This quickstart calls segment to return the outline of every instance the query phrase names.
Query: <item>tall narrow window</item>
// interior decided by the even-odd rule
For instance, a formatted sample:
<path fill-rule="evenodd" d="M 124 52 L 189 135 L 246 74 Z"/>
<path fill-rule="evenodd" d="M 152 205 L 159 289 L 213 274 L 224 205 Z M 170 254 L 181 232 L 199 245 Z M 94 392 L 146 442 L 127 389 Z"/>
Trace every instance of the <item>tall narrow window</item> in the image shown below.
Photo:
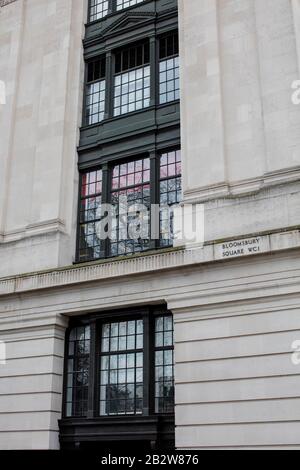
<path fill-rule="evenodd" d="M 172 244 L 174 219 L 173 221 L 173 207 L 181 202 L 182 195 L 181 170 L 181 150 L 174 151 L 162 154 L 160 158 L 160 242 L 161 246 L 171 246 Z"/>
<path fill-rule="evenodd" d="M 127 113 L 142 109 L 150 106 L 150 65 L 148 65 L 150 60 L 149 51 L 149 42 L 145 42 L 116 52 L 115 57 L 114 97 L 114 116 L 118 116 Z"/>
<path fill-rule="evenodd" d="M 72 329 L 70 333 L 68 345 L 67 372 L 66 405 L 66 416 L 83 417 L 87 415 L 88 396 L 89 374 L 90 341 L 90 326 L 81 326 Z"/>
<path fill-rule="evenodd" d="M 174 364 L 173 355 L 173 321 L 171 316 L 161 316 L 156 318 L 155 325 L 155 413 L 171 413 L 174 409 L 174 370 L 173 362 Z"/>
<path fill-rule="evenodd" d="M 87 64 L 87 74 L 86 97 L 86 124 L 89 125 L 94 124 L 100 122 L 104 119 L 105 107 L 105 90 L 106 86 L 105 77 L 105 72 L 106 64 L 105 57 L 102 57 L 95 60 L 91 61 Z"/>
<path fill-rule="evenodd" d="M 79 239 L 80 243 L 79 250 L 79 260 L 84 261 L 90 259 L 96 259 L 100 257 L 101 245 L 101 241 L 99 238 L 98 227 L 100 219 L 100 214 L 102 190 L 102 170 L 96 170 L 82 174 L 81 179 L 80 210 L 80 217 L 79 215 L 80 223 L 80 235 Z"/>
<path fill-rule="evenodd" d="M 89 18 L 91 22 L 103 18 L 108 14 L 109 0 L 90 0 L 90 16 Z"/>
<path fill-rule="evenodd" d="M 180 97 L 179 63 L 179 56 L 178 31 L 160 38 L 159 56 L 160 60 L 159 67 L 159 102 L 162 104 L 179 99 Z"/>
<path fill-rule="evenodd" d="M 143 404 L 143 320 L 138 320 L 126 321 L 115 323 L 107 323 L 102 326 L 101 350 L 100 405 L 100 416 L 115 415 L 129 415 L 142 414 Z"/>
<path fill-rule="evenodd" d="M 144 213 L 140 220 L 146 224 L 147 233 L 140 227 L 136 227 L 137 217 L 137 205 L 143 205 L 149 212 L 150 208 L 150 158 L 140 159 L 119 165 L 115 165 L 113 169 L 111 201 L 116 210 L 116 220 L 113 229 L 113 234 L 111 242 L 111 255 L 113 256 L 144 251 L 149 245 L 149 228 L 147 222 L 147 214 Z M 141 236 L 133 237 L 134 233 L 130 233 L 130 227 L 133 229 L 137 228 L 136 235 L 140 234 Z M 126 217 L 124 224 L 124 216 Z"/>

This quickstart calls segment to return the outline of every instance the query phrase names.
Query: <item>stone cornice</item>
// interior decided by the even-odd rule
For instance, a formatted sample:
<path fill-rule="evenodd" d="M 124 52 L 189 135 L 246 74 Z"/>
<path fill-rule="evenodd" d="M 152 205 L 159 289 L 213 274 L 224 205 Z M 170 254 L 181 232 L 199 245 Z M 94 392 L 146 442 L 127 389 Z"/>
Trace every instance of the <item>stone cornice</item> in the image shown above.
<path fill-rule="evenodd" d="M 185 190 L 185 203 L 201 203 L 211 201 L 222 198 L 226 198 L 230 199 L 233 197 L 255 196 L 267 189 L 274 187 L 292 183 L 299 182 L 300 176 L 300 167 L 298 166 L 293 168 L 285 169 L 279 171 L 267 173 L 261 177 L 245 179 L 231 183 L 222 182 L 214 185 L 210 185 L 206 187 L 196 188 L 192 190 Z"/>
<path fill-rule="evenodd" d="M 0 279 L 0 296 L 17 294 L 19 293 L 75 285 L 96 281 L 112 280 L 125 276 L 133 276 L 192 266 L 219 261 L 227 261 L 268 254 L 294 249 L 300 249 L 300 232 L 299 228 L 276 232 L 269 234 L 251 235 L 252 239 L 259 239 L 259 251 L 242 255 L 238 254 L 224 259 L 224 245 L 226 250 L 234 249 L 229 246 L 244 246 L 250 237 L 235 240 L 225 240 L 207 244 L 202 247 L 184 249 L 180 248 L 167 250 L 129 257 L 82 265 L 73 266 L 40 272 Z"/>

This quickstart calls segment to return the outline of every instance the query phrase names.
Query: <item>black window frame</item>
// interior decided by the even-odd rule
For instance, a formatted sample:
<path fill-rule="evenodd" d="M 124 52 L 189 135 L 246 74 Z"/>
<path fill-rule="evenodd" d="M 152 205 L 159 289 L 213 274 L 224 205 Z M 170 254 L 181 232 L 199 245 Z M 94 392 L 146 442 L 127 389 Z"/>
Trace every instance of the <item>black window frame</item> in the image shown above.
<path fill-rule="evenodd" d="M 79 417 L 75 414 L 69 417 L 66 411 L 68 401 L 66 395 L 68 376 L 68 366 L 70 334 L 74 328 L 90 326 L 89 393 L 89 408 L 86 415 L 81 416 L 82 420 L 91 417 L 100 418 L 104 420 L 112 419 L 111 415 L 105 416 L 100 414 L 100 382 L 99 378 L 100 374 L 101 366 L 100 362 L 101 356 L 108 354 L 101 351 L 101 329 L 104 324 L 123 322 L 142 319 L 144 327 L 143 332 L 143 397 L 144 403 L 142 416 L 148 416 L 149 414 L 160 415 L 171 415 L 175 412 L 169 412 L 159 413 L 155 411 L 155 393 L 154 386 L 155 364 L 155 353 L 157 349 L 174 351 L 174 340 L 172 346 L 165 346 L 157 347 L 155 344 L 155 320 L 159 317 L 164 317 L 173 318 L 172 312 L 167 309 L 165 305 L 160 307 L 140 307 L 96 314 L 72 319 L 66 333 L 64 372 L 64 385 L 63 408 L 62 415 L 64 419 L 73 419 Z M 133 415 L 118 415 L 130 419 Z M 93 398 L 91 403 L 91 393 Z"/>
<path fill-rule="evenodd" d="M 168 154 L 172 152 L 181 152 L 181 145 L 177 145 L 168 148 L 136 155 L 131 157 L 122 158 L 104 162 L 102 164 L 86 168 L 79 173 L 78 210 L 77 221 L 76 254 L 76 264 L 93 262 L 106 259 L 112 259 L 125 256 L 131 256 L 137 253 L 142 254 L 150 251 L 169 248 L 173 247 L 172 243 L 164 243 L 160 236 L 160 213 L 155 214 L 155 220 L 150 220 L 151 230 L 148 248 L 137 252 L 132 252 L 125 254 L 111 254 L 110 249 L 110 240 L 106 239 L 101 241 L 100 253 L 99 257 L 87 257 L 81 256 L 81 226 L 86 224 L 81 223 L 81 203 L 83 199 L 81 193 L 83 176 L 88 172 L 102 170 L 102 183 L 101 204 L 111 203 L 112 185 L 112 170 L 115 165 L 137 161 L 146 158 L 150 158 L 150 204 L 160 205 L 160 187 L 162 180 L 160 173 L 162 155 Z M 182 173 L 177 176 L 181 181 L 182 186 Z M 92 222 L 99 222 L 101 219 L 96 219 Z M 155 235 L 154 239 L 151 238 L 151 234 Z"/>
<path fill-rule="evenodd" d="M 173 444 L 175 404 L 172 412 L 157 413 L 155 408 L 155 322 L 157 317 L 165 317 L 172 318 L 174 329 L 174 321 L 172 313 L 167 308 L 165 304 L 160 306 L 138 307 L 95 314 L 71 319 L 66 334 L 63 385 L 63 395 L 62 418 L 60 422 L 61 429 L 74 426 L 78 428 L 88 420 L 90 424 L 97 427 L 100 440 L 110 440 L 105 435 L 105 429 L 112 424 L 112 440 L 125 438 L 119 428 L 123 426 L 127 431 L 131 428 L 135 430 L 132 439 L 138 440 L 139 436 L 136 430 L 146 431 L 149 426 L 155 423 L 157 435 L 161 432 L 165 424 L 168 429 L 168 440 Z M 104 416 L 100 414 L 100 401 L 101 341 L 101 329 L 103 324 L 143 319 L 143 414 L 126 415 L 126 414 Z M 66 397 L 68 373 L 68 352 L 70 331 L 79 326 L 90 326 L 90 358 L 88 400 L 88 408 L 86 416 L 68 416 L 66 412 L 67 401 Z M 175 381 L 173 376 L 173 391 L 175 388 Z M 174 350 L 174 340 L 171 349 Z M 81 439 L 75 439 L 76 442 Z"/>
<path fill-rule="evenodd" d="M 86 59 L 85 64 L 85 90 L 83 102 L 82 128 L 88 128 L 95 126 L 102 125 L 107 121 L 125 118 L 136 113 L 146 112 L 152 108 L 160 108 L 180 102 L 180 97 L 163 103 L 160 102 L 160 75 L 159 70 L 161 61 L 170 58 L 174 58 L 179 57 L 179 53 L 169 56 L 164 59 L 160 59 L 160 43 L 169 37 L 178 37 L 178 28 L 172 29 L 156 35 L 153 39 L 146 37 L 137 41 L 128 42 L 123 44 L 110 50 L 103 51 Z M 115 98 L 114 94 L 115 84 L 115 77 L 145 67 L 150 67 L 150 90 L 149 105 L 130 111 L 118 114 L 114 113 Z M 91 62 L 95 62 L 98 60 L 106 60 L 106 73 L 102 80 L 105 80 L 105 94 L 104 119 L 94 123 L 89 123 L 87 119 L 87 111 L 88 105 L 86 91 L 89 84 L 88 79 L 88 67 Z M 121 54 L 122 58 L 126 51 L 137 49 L 143 45 L 143 63 L 122 69 L 122 63 L 119 71 L 117 68 L 116 56 Z M 145 58 L 145 51 L 149 46 L 149 56 Z"/>

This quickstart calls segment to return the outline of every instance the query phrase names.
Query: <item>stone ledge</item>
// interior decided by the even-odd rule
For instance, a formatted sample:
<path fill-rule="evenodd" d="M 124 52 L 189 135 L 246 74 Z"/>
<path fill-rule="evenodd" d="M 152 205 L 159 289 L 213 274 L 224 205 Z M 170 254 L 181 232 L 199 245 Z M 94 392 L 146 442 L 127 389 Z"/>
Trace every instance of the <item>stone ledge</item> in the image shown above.
<path fill-rule="evenodd" d="M 220 242 L 207 244 L 201 247 L 189 248 L 180 248 L 139 255 L 128 258 L 120 258 L 82 265 L 71 266 L 48 271 L 27 274 L 0 279 L 0 296 L 15 294 L 22 292 L 46 289 L 100 280 L 106 280 L 126 276 L 140 275 L 152 272 L 191 266 L 199 264 L 233 260 L 253 256 L 300 248 L 300 229 L 289 231 L 282 231 L 270 234 L 256 235 L 246 238 L 227 240 Z"/>

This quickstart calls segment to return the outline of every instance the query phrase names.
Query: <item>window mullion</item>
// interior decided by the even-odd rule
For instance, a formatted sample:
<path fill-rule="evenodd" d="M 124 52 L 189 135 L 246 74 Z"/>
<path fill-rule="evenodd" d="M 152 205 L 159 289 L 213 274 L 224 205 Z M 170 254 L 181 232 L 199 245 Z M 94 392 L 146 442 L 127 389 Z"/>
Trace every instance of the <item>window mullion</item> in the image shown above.
<path fill-rule="evenodd" d="M 151 249 L 155 249 L 157 247 L 159 238 L 159 206 L 158 208 L 159 200 L 159 192 L 158 159 L 157 153 L 154 150 L 149 153 L 150 161 L 150 179 L 151 185 L 150 202 L 151 206 L 150 225 L 150 245 Z"/>
<path fill-rule="evenodd" d="M 113 91 L 114 87 L 113 78 L 113 56 L 112 51 L 108 51 L 106 55 L 106 85 L 105 106 L 105 119 L 111 118 L 113 114 Z"/>
<path fill-rule="evenodd" d="M 156 35 L 152 35 L 149 40 L 150 44 L 150 98 L 150 106 L 155 106 L 156 104 L 156 90 L 157 76 L 156 78 L 157 72 L 157 44 Z"/>
<path fill-rule="evenodd" d="M 151 367 L 150 360 L 151 362 L 150 339 L 150 322 L 149 313 L 143 315 L 144 335 L 143 360 L 143 416 L 149 416 L 151 412 L 151 405 L 150 384 L 150 379 Z"/>
<path fill-rule="evenodd" d="M 102 165 L 103 182 L 102 197 L 102 204 L 108 204 L 110 201 L 110 171 L 107 163 Z M 109 253 L 109 239 L 107 238 L 101 241 L 101 249 L 103 256 L 101 257 L 107 257 Z"/>
<path fill-rule="evenodd" d="M 108 14 L 110 14 L 114 12 L 116 8 L 115 7 L 116 0 L 107 0 L 109 1 L 108 6 Z"/>
<path fill-rule="evenodd" d="M 96 373 L 97 375 L 96 366 L 96 321 L 90 322 L 90 348 L 89 371 L 89 378 L 88 401 L 88 405 L 87 418 L 91 418 L 95 417 L 96 405 Z"/>

